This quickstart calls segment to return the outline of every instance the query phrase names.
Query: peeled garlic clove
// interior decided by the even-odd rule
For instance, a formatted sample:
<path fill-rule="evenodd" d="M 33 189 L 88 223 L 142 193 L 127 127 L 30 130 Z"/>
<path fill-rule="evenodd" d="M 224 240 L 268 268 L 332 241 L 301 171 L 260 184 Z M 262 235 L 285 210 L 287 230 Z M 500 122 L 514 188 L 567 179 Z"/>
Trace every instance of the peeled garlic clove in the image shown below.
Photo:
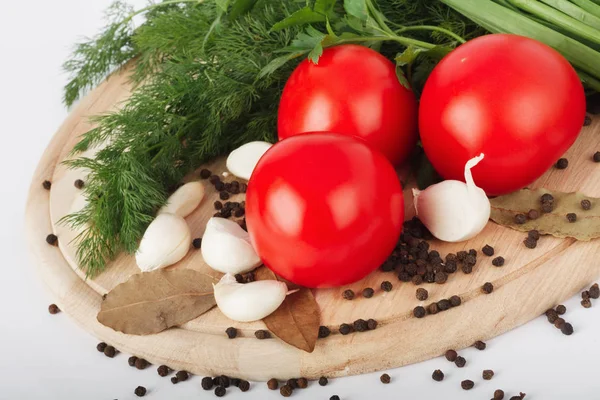
<path fill-rule="evenodd" d="M 250 242 L 249 234 L 245 231 L 235 222 L 222 218 L 213 217 L 208 221 L 204 235 L 202 239 L 201 250 L 204 261 L 212 268 L 221 272 L 235 274 L 249 271 L 260 265 L 261 261 Z"/>
<path fill-rule="evenodd" d="M 469 239 L 480 233 L 486 225 L 490 216 L 490 203 L 484 191 L 475 185 L 470 170 L 483 159 L 485 155 L 481 154 L 468 161 L 465 166 L 465 179 L 466 183 L 454 180 L 447 180 L 429 187 L 421 192 L 413 188 L 415 210 L 418 217 L 434 236 L 441 240 L 449 242 L 457 242 Z"/>
<path fill-rule="evenodd" d="M 204 185 L 200 182 L 194 181 L 185 184 L 176 190 L 169 198 L 166 205 L 159 210 L 158 214 L 169 213 L 178 215 L 182 217 L 185 217 L 192 213 L 198 206 L 204 197 L 205 191 Z"/>
<path fill-rule="evenodd" d="M 272 145 L 271 143 L 260 141 L 253 141 L 245 144 L 230 153 L 226 162 L 227 169 L 234 175 L 243 179 L 249 180 L 252 173 L 257 163 L 262 156 Z"/>
<path fill-rule="evenodd" d="M 140 243 L 139 249 L 136 254 L 136 261 L 139 269 L 146 272 L 169 266 L 181 260 L 187 253 L 190 247 L 191 237 L 191 233 L 189 227 L 183 217 L 173 214 L 164 213 L 157 216 L 148 227 Z"/>
<path fill-rule="evenodd" d="M 227 273 L 214 287 L 214 294 L 217 305 L 223 314 L 234 321 L 243 322 L 250 322 L 260 320 L 274 312 L 282 304 L 285 299 L 287 291 L 287 287 L 285 283 L 274 280 L 257 281 L 249 283 L 243 284 L 238 283 L 233 275 Z"/>

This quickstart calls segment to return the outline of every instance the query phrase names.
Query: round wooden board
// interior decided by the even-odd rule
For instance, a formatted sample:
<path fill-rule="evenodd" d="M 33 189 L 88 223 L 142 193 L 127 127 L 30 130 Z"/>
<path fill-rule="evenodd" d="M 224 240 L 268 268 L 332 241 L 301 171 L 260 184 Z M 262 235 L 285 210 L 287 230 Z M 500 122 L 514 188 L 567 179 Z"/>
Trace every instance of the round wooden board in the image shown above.
<path fill-rule="evenodd" d="M 489 222 L 482 234 L 467 242 L 454 244 L 433 242 L 431 246 L 443 254 L 474 248 L 478 250 L 488 243 L 507 260 L 503 268 L 492 267 L 491 259 L 480 253 L 473 274 L 455 273 L 444 285 L 424 284 L 430 295 L 425 304 L 457 294 L 463 298 L 461 307 L 421 319 L 412 318 L 412 309 L 421 303 L 415 298 L 415 286 L 411 283 L 400 283 L 395 274 L 376 271 L 362 281 L 350 286 L 356 293 L 369 286 L 376 289 L 375 297 L 346 301 L 341 298 L 342 288 L 314 291 L 322 316 L 322 324 L 331 327 L 335 334 L 318 342 L 315 351 L 310 354 L 296 349 L 276 339 L 258 341 L 252 332 L 265 327 L 262 322 L 242 324 L 229 321 L 216 308 L 181 327 L 150 336 L 134 336 L 118 333 L 98 323 L 96 317 L 103 294 L 139 271 L 132 256 L 123 255 L 113 262 L 105 272 L 93 280 L 87 280 L 77 267 L 74 247 L 69 243 L 75 234 L 56 222 L 71 210 L 79 191 L 73 185 L 75 178 L 85 179 L 85 171 L 69 171 L 61 164 L 81 135 L 92 127 L 86 117 L 115 109 L 130 95 L 126 71 L 119 71 L 89 94 L 71 114 L 53 138 L 38 166 L 30 190 L 26 216 L 27 231 L 37 270 L 50 289 L 58 305 L 87 331 L 122 351 L 143 357 L 155 364 L 163 364 L 202 375 L 225 374 L 253 380 L 296 377 L 343 376 L 397 367 L 439 356 L 450 348 L 460 349 L 471 345 L 474 341 L 492 338 L 537 317 L 550 307 L 575 294 L 600 274 L 600 264 L 596 260 L 600 241 L 578 242 L 572 239 L 541 238 L 536 249 L 530 251 L 522 243 L 525 234 Z M 575 145 L 568 151 L 569 169 L 563 170 L 551 169 L 532 186 L 564 191 L 580 191 L 590 196 L 600 197 L 600 166 L 591 161 L 592 152 L 600 149 L 600 123 L 584 128 Z M 213 187 L 207 183 L 207 194 L 200 207 L 188 219 L 194 237 L 201 237 L 207 220 L 214 212 L 212 204 L 217 197 Z M 337 333 L 337 325 L 359 319 L 375 318 L 379 323 L 377 330 L 343 336 Z M 199 251 L 190 250 L 189 254 L 173 268 L 192 268 L 210 272 Z M 229 341 L 224 332 L 229 325 L 241 329 L 241 337 Z M 59 236 L 60 247 L 47 245 L 44 239 L 52 231 Z M 407 217 L 413 215 L 410 188 L 405 190 Z M 219 173 L 224 172 L 224 162 L 221 158 L 207 167 Z M 481 294 L 480 287 L 486 282 L 492 282 L 495 288 L 491 295 Z M 383 280 L 390 280 L 395 287 L 388 294 L 378 288 Z M 53 182 L 51 192 L 42 189 L 42 182 L 47 179 Z"/>

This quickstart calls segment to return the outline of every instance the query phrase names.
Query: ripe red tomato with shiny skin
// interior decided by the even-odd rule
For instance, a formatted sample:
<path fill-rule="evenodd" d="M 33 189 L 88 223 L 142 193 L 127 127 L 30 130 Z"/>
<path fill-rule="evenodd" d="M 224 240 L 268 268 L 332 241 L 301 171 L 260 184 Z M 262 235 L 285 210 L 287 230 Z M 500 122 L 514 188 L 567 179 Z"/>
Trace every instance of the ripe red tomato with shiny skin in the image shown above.
<path fill-rule="evenodd" d="M 267 267 L 277 274 L 298 285 L 316 288 L 340 286 L 360 280 L 383 263 L 393 250 L 401 232 L 404 214 L 402 189 L 394 168 L 382 154 L 355 138 L 345 135 L 326 133 L 312 133 L 293 137 L 279 142 L 269 149 L 258 162 L 248 183 L 246 202 L 246 221 L 252 244 Z"/>
<path fill-rule="evenodd" d="M 417 105 L 414 93 L 402 85 L 397 78 L 394 64 L 376 51 L 360 45 L 342 45 L 325 49 L 317 64 L 305 59 L 292 73 L 283 90 L 278 113 L 278 134 L 280 140 L 302 133 L 330 131 L 360 137 L 384 154 L 394 165 L 398 165 L 406 160 L 416 143 L 417 137 Z"/>
<path fill-rule="evenodd" d="M 558 52 L 544 44 L 529 38 L 505 34 L 493 34 L 472 40 L 454 50 L 436 66 L 425 85 L 420 102 L 419 127 L 424 150 L 437 171 L 446 179 L 464 180 L 465 162 L 483 152 L 486 158 L 472 171 L 475 183 L 490 195 L 501 195 L 520 189 L 530 184 L 552 166 L 575 141 L 581 129 L 585 116 L 585 97 L 582 85 L 574 69 Z"/>

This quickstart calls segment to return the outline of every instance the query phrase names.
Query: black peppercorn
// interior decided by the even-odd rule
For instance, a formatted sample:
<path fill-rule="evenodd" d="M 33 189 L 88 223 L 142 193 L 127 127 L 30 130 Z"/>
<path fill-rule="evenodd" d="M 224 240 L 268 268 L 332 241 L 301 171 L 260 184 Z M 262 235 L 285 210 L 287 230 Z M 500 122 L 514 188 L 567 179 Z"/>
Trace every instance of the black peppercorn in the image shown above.
<path fill-rule="evenodd" d="M 550 213 L 552 212 L 554 207 L 552 202 L 546 202 L 544 203 L 543 203 L 541 207 L 542 211 L 542 212 L 546 213 Z"/>
<path fill-rule="evenodd" d="M 540 198 L 540 199 L 542 203 L 547 202 L 552 202 L 554 201 L 554 197 L 549 193 L 544 193 Z"/>
<path fill-rule="evenodd" d="M 592 306 L 591 300 L 589 299 L 582 299 L 581 301 L 581 305 L 585 308 L 591 308 Z"/>
<path fill-rule="evenodd" d="M 245 380 L 241 380 L 239 383 L 238 388 L 241 390 L 239 391 L 245 392 L 249 390 L 250 388 L 250 384 L 249 382 Z"/>
<path fill-rule="evenodd" d="M 342 293 L 342 297 L 347 300 L 351 300 L 353 299 L 355 295 L 353 291 L 351 289 L 347 289 Z"/>
<path fill-rule="evenodd" d="M 113 358 L 116 354 L 116 349 L 112 346 L 106 346 L 106 348 L 104 350 L 104 354 L 106 357 Z"/>
<path fill-rule="evenodd" d="M 81 189 L 83 188 L 85 184 L 83 180 L 79 179 L 78 179 L 74 181 L 74 185 L 77 189 Z"/>
<path fill-rule="evenodd" d="M 590 292 L 588 291 L 583 291 L 581 294 L 582 299 L 589 299 L 590 297 Z"/>
<path fill-rule="evenodd" d="M 596 283 L 590 287 L 590 288 L 588 292 L 591 299 L 598 299 L 600 296 L 600 288 L 598 284 Z"/>
<path fill-rule="evenodd" d="M 231 386 L 238 387 L 239 389 L 239 386 L 242 380 L 237 378 L 231 378 L 230 381 Z"/>
<path fill-rule="evenodd" d="M 48 312 L 53 315 L 54 315 L 60 312 L 60 311 L 59 307 L 55 304 L 50 304 L 48 308 Z"/>
<path fill-rule="evenodd" d="M 492 264 L 497 267 L 500 267 L 504 265 L 505 261 L 505 260 L 502 256 L 498 256 L 492 260 Z"/>
<path fill-rule="evenodd" d="M 421 275 L 414 275 L 411 280 L 414 285 L 421 285 L 423 283 L 423 279 Z"/>
<path fill-rule="evenodd" d="M 351 326 L 345 323 L 344 323 L 339 326 L 339 331 L 342 335 L 346 335 L 350 333 L 351 333 L 352 329 Z"/>
<path fill-rule="evenodd" d="M 321 338 L 325 338 L 329 336 L 331 332 L 329 328 L 325 326 L 320 326 L 319 329 L 318 337 Z"/>
<path fill-rule="evenodd" d="M 555 167 L 558 169 L 566 169 L 568 166 L 568 159 L 564 158 L 561 158 L 556 162 Z"/>
<path fill-rule="evenodd" d="M 206 179 L 210 178 L 212 174 L 210 170 L 206 169 L 202 169 L 200 172 L 200 176 L 202 179 Z"/>
<path fill-rule="evenodd" d="M 202 239 L 200 238 L 195 238 L 194 240 L 193 238 L 192 244 L 195 249 L 200 249 L 201 247 Z"/>
<path fill-rule="evenodd" d="M 323 376 L 321 377 L 320 377 L 318 382 L 320 386 L 326 386 L 328 383 L 328 378 L 327 378 Z"/>
<path fill-rule="evenodd" d="M 217 175 L 211 175 L 209 178 L 209 182 L 214 185 L 221 181 L 219 176 Z"/>
<path fill-rule="evenodd" d="M 421 318 L 425 317 L 426 313 L 426 312 L 425 308 L 421 306 L 416 306 L 413 311 L 413 315 L 417 318 Z"/>
<path fill-rule="evenodd" d="M 365 288 L 362 292 L 363 297 L 368 298 L 369 298 L 373 297 L 374 293 L 374 290 L 371 288 Z"/>
<path fill-rule="evenodd" d="M 450 301 L 446 299 L 443 299 L 437 302 L 437 307 L 439 311 L 444 311 L 450 309 L 451 307 Z"/>
<path fill-rule="evenodd" d="M 57 236 L 53 234 L 48 234 L 46 238 L 46 242 L 51 245 L 57 245 L 58 238 Z"/>
<path fill-rule="evenodd" d="M 453 362 L 457 359 L 458 355 L 456 351 L 451 349 L 446 351 L 445 356 L 448 361 Z"/>
<path fill-rule="evenodd" d="M 232 213 L 232 210 L 228 208 L 224 208 L 220 211 L 219 215 L 223 218 L 227 219 L 227 218 L 231 217 Z"/>
<path fill-rule="evenodd" d="M 189 375 L 187 371 L 178 371 L 176 374 L 176 376 L 177 380 L 182 382 L 188 380 L 189 376 Z"/>
<path fill-rule="evenodd" d="M 233 214 L 236 218 L 239 218 L 245 215 L 245 209 L 241 208 L 239 208 L 235 210 Z"/>
<path fill-rule="evenodd" d="M 592 118 L 590 116 L 586 115 L 584 119 L 584 121 L 583 126 L 587 126 L 591 125 L 592 121 Z"/>
<path fill-rule="evenodd" d="M 143 370 L 148 367 L 149 363 L 145 359 L 141 358 L 138 358 L 135 362 L 135 367 L 139 370 Z"/>
<path fill-rule="evenodd" d="M 494 375 L 494 371 L 492 370 L 485 370 L 482 372 L 482 376 L 484 380 L 491 380 Z"/>
<path fill-rule="evenodd" d="M 539 213 L 537 210 L 533 209 L 531 209 L 527 214 L 528 219 L 533 220 L 537 220 L 535 219 L 539 218 Z"/>
<path fill-rule="evenodd" d="M 158 375 L 162 377 L 166 377 L 170 372 L 171 371 L 169 367 L 165 365 L 162 365 L 158 367 L 157 370 Z"/>
<path fill-rule="evenodd" d="M 381 374 L 380 381 L 384 384 L 389 384 L 391 380 L 390 376 L 387 374 L 383 374 L 382 376 Z"/>
<path fill-rule="evenodd" d="M 279 382 L 274 378 L 271 379 L 267 381 L 267 386 L 270 390 L 274 390 L 278 389 L 279 385 Z"/>
<path fill-rule="evenodd" d="M 447 282 L 448 276 L 446 273 L 439 271 L 441 272 L 436 273 L 435 276 L 435 282 L 438 284 L 443 284 Z"/>
<path fill-rule="evenodd" d="M 227 388 L 231 385 L 231 381 L 230 378 L 224 375 L 220 375 L 222 376 L 217 377 L 217 385 L 222 387 Z"/>
<path fill-rule="evenodd" d="M 427 308 L 427 312 L 432 315 L 434 315 L 438 313 L 439 311 L 439 307 L 438 309 L 437 303 L 431 303 Z"/>
<path fill-rule="evenodd" d="M 563 315 L 565 314 L 567 310 L 565 306 L 563 305 L 559 305 L 556 307 L 556 311 L 558 315 Z"/>
<path fill-rule="evenodd" d="M 135 356 L 132 356 L 128 358 L 128 365 L 132 367 L 134 367 L 136 363 L 136 361 L 139 359 Z"/>
<path fill-rule="evenodd" d="M 537 247 L 537 240 L 527 237 L 527 238 L 523 240 L 523 242 L 526 248 L 531 249 L 533 249 Z"/>
<path fill-rule="evenodd" d="M 562 333 L 565 335 L 570 335 L 574 332 L 573 327 L 570 323 L 564 323 L 561 328 L 560 327 Z"/>
<path fill-rule="evenodd" d="M 486 244 L 482 249 L 483 254 L 487 256 L 493 256 L 494 254 L 494 248 L 491 246 Z"/>
<path fill-rule="evenodd" d="M 260 340 L 262 340 L 270 338 L 270 334 L 268 331 L 264 330 L 257 330 L 255 333 L 256 338 Z"/>
<path fill-rule="evenodd" d="M 465 251 L 460 251 L 458 252 L 457 253 L 457 259 L 460 261 L 464 261 L 468 253 Z"/>
<path fill-rule="evenodd" d="M 221 181 L 219 181 L 215 183 L 214 186 L 217 191 L 222 192 L 225 188 L 225 184 Z M 225 200 L 227 199 L 222 199 Z"/>
<path fill-rule="evenodd" d="M 366 321 L 363 319 L 359 319 L 353 322 L 353 329 L 358 332 L 363 332 L 368 330 L 368 326 Z"/>
<path fill-rule="evenodd" d="M 549 322 L 553 324 L 559 317 L 556 311 L 552 309 L 546 311 L 546 315 Z"/>
<path fill-rule="evenodd" d="M 566 216 L 567 220 L 571 223 L 572 223 L 576 222 L 577 218 L 577 215 L 574 213 L 568 213 Z"/>
<path fill-rule="evenodd" d="M 210 377 L 203 377 L 201 381 L 201 385 L 204 390 L 211 390 L 213 387 L 213 379 Z"/>
<path fill-rule="evenodd" d="M 228 200 L 230 198 L 230 194 L 229 193 L 225 191 L 221 191 L 219 194 L 219 198 L 222 200 Z"/>
<path fill-rule="evenodd" d="M 538 230 L 530 230 L 528 233 L 528 238 L 529 238 L 536 241 L 540 239 L 540 234 Z"/>
<path fill-rule="evenodd" d="M 368 330 L 372 330 L 376 329 L 378 325 L 377 321 L 373 319 L 369 319 L 367 322 L 367 324 Z"/>
<path fill-rule="evenodd" d="M 476 341 L 473 345 L 476 349 L 481 351 L 486 349 L 486 343 L 482 341 Z"/>
<path fill-rule="evenodd" d="M 444 272 L 448 273 L 446 274 L 451 274 L 456 272 L 457 270 L 457 264 L 456 260 L 447 260 L 444 266 Z"/>
<path fill-rule="evenodd" d="M 222 387 L 223 386 L 219 386 L 215 388 L 214 393 L 216 397 L 221 397 L 225 396 L 226 392 L 226 388 Z"/>
<path fill-rule="evenodd" d="M 391 282 L 387 281 L 383 281 L 381 284 L 381 289 L 386 292 L 390 292 L 392 290 L 393 286 Z"/>
<path fill-rule="evenodd" d="M 179 382 L 177 377 L 171 377 L 171 379 L 170 379 L 172 384 L 177 384 Z"/>
<path fill-rule="evenodd" d="M 449 300 L 451 304 L 452 307 L 456 307 L 461 305 L 462 301 L 460 297 L 456 295 L 452 295 Z"/>
<path fill-rule="evenodd" d="M 469 264 L 466 264 L 462 266 L 461 270 L 462 270 L 464 274 L 471 274 L 473 270 L 473 265 Z"/>
<path fill-rule="evenodd" d="M 146 392 L 147 392 L 146 388 L 142 386 L 138 386 L 135 390 L 134 392 L 136 396 L 141 397 L 145 396 Z"/>
<path fill-rule="evenodd" d="M 102 343 L 98 343 L 98 345 L 96 347 L 97 351 L 103 353 L 107 345 L 105 342 L 100 342 Z"/>
<path fill-rule="evenodd" d="M 442 371 L 438 369 L 439 370 L 435 370 L 432 374 L 432 379 L 438 382 L 440 382 L 444 379 L 444 375 Z"/>
<path fill-rule="evenodd" d="M 458 356 L 455 361 L 455 365 L 460 368 L 463 368 L 466 364 L 466 359 L 464 357 L 460 356 Z"/>
<path fill-rule="evenodd" d="M 244 276 L 241 274 L 235 274 L 235 278 L 237 283 L 242 283 L 240 284 L 246 283 Z"/>
<path fill-rule="evenodd" d="M 233 339 L 236 338 L 237 334 L 237 329 L 233 327 L 230 327 L 225 330 L 227 331 L 225 331 L 229 339 Z"/>
<path fill-rule="evenodd" d="M 504 398 L 504 391 L 500 389 L 496 390 L 495 390 L 493 399 L 491 400 L 503 400 Z"/>
<path fill-rule="evenodd" d="M 461 383 L 461 385 L 462 389 L 467 390 L 469 390 L 473 388 L 474 386 L 474 382 L 470 380 L 463 380 Z"/>
<path fill-rule="evenodd" d="M 515 215 L 514 220 L 516 224 L 523 224 L 527 221 L 527 217 L 523 214 L 520 213 Z"/>
<path fill-rule="evenodd" d="M 583 210 L 590 210 L 591 208 L 591 204 L 590 200 L 585 199 L 580 202 L 582 203 L 580 203 Z"/>
<path fill-rule="evenodd" d="M 600 162 L 600 151 L 596 152 L 595 152 L 593 156 L 593 161 L 596 162 Z"/>
<path fill-rule="evenodd" d="M 219 201 L 215 201 L 214 204 L 214 209 L 217 210 L 222 210 L 223 208 L 223 203 Z"/>
<path fill-rule="evenodd" d="M 493 284 L 490 282 L 486 282 L 482 287 L 482 292 L 486 294 L 489 294 L 493 292 L 494 288 Z"/>
<path fill-rule="evenodd" d="M 340 400 L 340 397 L 338 395 L 335 395 L 331 396 L 329 400 Z"/>
<path fill-rule="evenodd" d="M 555 320 L 554 325 L 557 329 L 561 329 L 564 324 L 565 324 L 565 320 L 564 319 L 559 317 Z"/>
<path fill-rule="evenodd" d="M 287 381 L 287 385 L 291 387 L 293 389 L 297 389 L 298 387 L 297 380 L 292 378 Z"/>
<path fill-rule="evenodd" d="M 51 188 L 51 182 L 47 180 L 45 180 L 42 184 L 43 188 L 46 190 L 50 190 Z"/>

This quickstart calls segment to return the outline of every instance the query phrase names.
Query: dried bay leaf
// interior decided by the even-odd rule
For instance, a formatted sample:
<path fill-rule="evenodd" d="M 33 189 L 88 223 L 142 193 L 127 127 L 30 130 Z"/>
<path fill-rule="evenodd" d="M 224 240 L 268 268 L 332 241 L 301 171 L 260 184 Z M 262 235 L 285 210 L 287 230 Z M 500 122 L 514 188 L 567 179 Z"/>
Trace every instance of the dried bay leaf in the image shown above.
<path fill-rule="evenodd" d="M 189 269 L 180 269 L 166 270 L 162 269 L 132 276 L 129 280 L 117 286 L 110 292 L 102 303 L 97 319 L 100 323 L 117 331 L 134 335 L 142 335 L 155 334 L 171 327 L 180 325 L 197 317 L 214 307 L 216 303 L 214 297 L 212 284 L 217 282 L 214 278 L 204 273 Z"/>
<path fill-rule="evenodd" d="M 565 193 L 542 189 L 531 190 L 524 189 L 504 196 L 500 196 L 490 200 L 491 206 L 491 219 L 498 224 L 524 232 L 535 229 L 544 234 L 549 234 L 560 238 L 571 237 L 578 240 L 587 241 L 600 237 L 600 199 L 587 196 L 580 193 Z M 533 220 L 527 220 L 525 224 L 516 224 L 514 218 L 517 213 L 527 214 L 530 209 L 540 210 L 540 218 Z M 552 212 L 546 214 L 541 212 L 541 206 L 540 197 L 546 193 L 550 193 L 554 198 L 554 208 Z M 577 221 L 572 224 L 566 219 L 566 213 L 577 213 Z M 590 210 L 584 210 L 581 206 L 581 202 L 585 198 L 593 204 Z"/>
<path fill-rule="evenodd" d="M 271 332 L 284 342 L 309 353 L 313 351 L 317 340 L 320 324 L 320 312 L 319 307 L 310 289 L 300 287 L 298 291 L 287 296 L 285 301 L 282 304 L 275 312 L 263 319 L 263 321 Z M 255 273 L 256 280 L 277 280 L 284 281 L 276 276 L 272 271 L 265 267 L 261 267 Z M 287 286 L 291 289 L 295 288 L 291 285 Z"/>

